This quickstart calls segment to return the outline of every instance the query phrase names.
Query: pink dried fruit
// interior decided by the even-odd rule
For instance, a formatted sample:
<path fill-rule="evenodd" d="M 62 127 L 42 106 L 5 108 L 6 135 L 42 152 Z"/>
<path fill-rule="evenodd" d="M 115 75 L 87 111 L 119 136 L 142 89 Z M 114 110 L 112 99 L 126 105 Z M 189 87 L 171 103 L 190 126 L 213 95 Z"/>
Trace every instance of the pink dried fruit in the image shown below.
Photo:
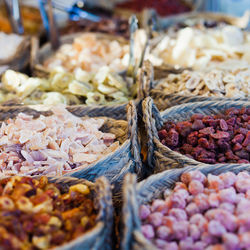
<path fill-rule="evenodd" d="M 206 128 L 199 130 L 199 133 L 206 135 L 209 135 L 214 133 L 215 131 L 213 127 L 206 127 Z"/>
<path fill-rule="evenodd" d="M 242 134 L 238 134 L 233 138 L 232 142 L 235 143 L 240 143 L 241 144 L 242 143 L 244 139 L 244 135 Z"/>
<path fill-rule="evenodd" d="M 249 248 L 250 240 L 249 241 L 250 219 L 250 176 L 248 172 L 240 172 L 237 175 L 231 172 L 223 173 L 218 176 L 209 174 L 207 178 L 199 171 L 186 172 L 181 175 L 181 182 L 177 182 L 175 187 L 171 193 L 167 188 L 168 194 L 164 200 L 157 199 L 150 205 L 141 205 L 149 209 L 151 214 L 142 218 L 142 231 L 144 236 L 160 249 L 196 249 L 235 249 L 244 250 Z M 162 204 L 167 204 L 168 208 L 164 215 L 157 215 L 157 211 Z M 193 192 L 198 188 L 191 188 L 198 186 L 203 186 L 198 192 Z M 172 208 L 177 204 L 179 208 Z M 143 211 L 141 206 L 140 211 Z"/>
<path fill-rule="evenodd" d="M 220 127 L 223 131 L 227 131 L 228 130 L 228 126 L 225 120 L 224 119 L 220 119 Z"/>
<path fill-rule="evenodd" d="M 201 182 L 196 180 L 192 180 L 189 184 L 188 188 L 189 192 L 193 195 L 196 195 L 203 192 L 204 191 L 204 187 L 202 183 Z"/>
<path fill-rule="evenodd" d="M 175 130 L 171 128 L 169 132 L 167 134 L 167 138 L 166 136 L 165 140 L 167 144 L 167 145 L 172 146 L 177 146 L 179 141 L 179 135 Z"/>
<path fill-rule="evenodd" d="M 216 133 L 212 134 L 211 135 L 212 138 L 217 139 L 228 139 L 230 136 L 228 132 L 218 131 Z"/>
<path fill-rule="evenodd" d="M 155 235 L 154 230 L 152 226 L 148 224 L 149 225 L 143 225 L 141 226 L 141 230 L 143 234 L 147 239 L 151 239 L 154 238 Z"/>
<path fill-rule="evenodd" d="M 200 130 L 204 128 L 205 128 L 205 126 L 202 121 L 203 120 L 194 120 L 194 121 L 191 128 L 194 130 Z"/>
<path fill-rule="evenodd" d="M 248 131 L 246 135 L 246 137 L 242 144 L 242 146 L 246 147 L 246 146 L 250 145 L 250 131 Z"/>

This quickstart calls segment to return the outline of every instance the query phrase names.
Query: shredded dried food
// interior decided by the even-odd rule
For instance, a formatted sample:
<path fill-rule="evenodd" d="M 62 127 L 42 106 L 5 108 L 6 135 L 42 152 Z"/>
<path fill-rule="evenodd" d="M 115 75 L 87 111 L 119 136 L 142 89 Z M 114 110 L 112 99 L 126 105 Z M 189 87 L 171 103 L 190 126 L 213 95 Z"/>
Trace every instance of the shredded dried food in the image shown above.
<path fill-rule="evenodd" d="M 60 186 L 49 182 L 47 177 L 43 176 L 39 180 L 26 177 L 16 176 L 0 180 L 0 249 L 48 249 L 65 244 L 73 240 L 87 232 L 95 226 L 97 213 L 93 203 L 91 191 L 87 185 L 83 184 L 72 185 L 66 193 L 61 190 Z"/>
<path fill-rule="evenodd" d="M 249 124 L 250 118 L 250 109 L 244 108 L 240 109 L 232 108 L 227 110 L 224 114 L 212 115 L 207 116 L 200 114 L 196 114 L 192 115 L 191 119 L 187 121 L 183 121 L 175 123 L 170 121 L 166 122 L 163 127 L 158 133 L 161 143 L 169 147 L 169 148 L 195 160 L 209 164 L 222 163 L 249 163 L 250 159 L 250 128 Z"/>
<path fill-rule="evenodd" d="M 241 172 L 237 175 L 231 172 L 222 173 L 219 176 L 210 174 L 206 177 L 202 172 L 196 170 L 182 174 L 180 181 L 176 183 L 173 191 L 166 189 L 163 195 L 165 199 L 156 199 L 150 204 L 144 204 L 140 206 L 139 215 L 142 222 L 141 228 L 143 235 L 155 245 L 159 249 L 169 249 L 173 250 L 184 249 L 210 250 L 217 249 L 249 249 L 250 243 L 250 232 L 249 228 L 250 208 L 250 177 L 248 172 Z"/>
<path fill-rule="evenodd" d="M 115 135 L 110 133 L 103 133 L 100 129 L 104 123 L 104 119 L 100 118 L 83 118 L 77 117 L 70 113 L 62 106 L 56 106 L 52 108 L 53 115 L 49 116 L 40 115 L 36 120 L 31 116 L 21 113 L 14 119 L 10 119 L 2 123 L 0 130 L 0 173 L 4 175 L 37 175 L 60 176 L 65 173 L 78 170 L 87 166 L 97 161 L 115 150 L 119 147 L 119 142 L 115 140 Z"/>
<path fill-rule="evenodd" d="M 250 65 L 236 60 L 228 60 L 227 62 L 223 63 L 218 66 L 211 67 L 205 70 L 199 71 L 194 71 L 186 70 L 179 74 L 169 74 L 165 79 L 161 80 L 157 88 L 169 94 L 191 95 L 208 96 L 222 97 L 237 98 L 244 98 L 250 96 Z"/>

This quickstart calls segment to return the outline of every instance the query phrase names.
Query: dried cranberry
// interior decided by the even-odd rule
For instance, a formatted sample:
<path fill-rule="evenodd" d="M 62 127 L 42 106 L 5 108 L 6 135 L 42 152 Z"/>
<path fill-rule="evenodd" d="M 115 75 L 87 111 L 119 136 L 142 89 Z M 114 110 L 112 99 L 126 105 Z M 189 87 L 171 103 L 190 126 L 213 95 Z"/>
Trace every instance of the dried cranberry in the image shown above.
<path fill-rule="evenodd" d="M 248 164 L 249 162 L 249 161 L 245 159 L 241 159 L 236 162 L 239 163 Z"/>
<path fill-rule="evenodd" d="M 203 150 L 203 148 L 199 146 L 198 146 L 194 148 L 193 149 L 191 153 L 191 155 L 195 158 L 197 158 L 199 155 Z"/>
<path fill-rule="evenodd" d="M 249 153 L 245 150 L 242 149 L 242 150 L 235 152 L 236 155 L 242 159 L 250 160 L 249 159 Z"/>
<path fill-rule="evenodd" d="M 240 143 L 236 143 L 233 148 L 233 151 L 238 151 L 242 149 L 242 145 Z"/>
<path fill-rule="evenodd" d="M 243 114 L 241 117 L 243 121 L 249 121 L 250 117 L 250 116 L 246 115 L 248 114 Z"/>
<path fill-rule="evenodd" d="M 211 134 L 211 137 L 215 139 L 224 139 L 222 138 L 227 139 L 230 137 L 230 134 L 227 132 L 218 131 L 214 134 Z"/>
<path fill-rule="evenodd" d="M 228 126 L 225 120 L 224 119 L 220 119 L 220 127 L 223 131 L 227 131 L 228 130 Z"/>
<path fill-rule="evenodd" d="M 191 121 L 200 120 L 202 120 L 204 116 L 203 114 L 193 114 L 191 117 Z"/>
<path fill-rule="evenodd" d="M 219 158 L 218 161 L 219 162 L 221 163 L 226 161 L 226 157 L 223 156 Z"/>
<path fill-rule="evenodd" d="M 192 129 L 195 130 L 200 130 L 204 128 L 205 128 L 205 126 L 202 121 L 203 120 L 195 120 L 193 124 L 192 125 Z"/>
<path fill-rule="evenodd" d="M 201 138 L 198 140 L 198 144 L 202 147 L 206 149 L 210 148 L 209 147 L 209 143 L 207 139 L 205 138 Z"/>
<path fill-rule="evenodd" d="M 234 126 L 236 122 L 236 117 L 233 117 L 231 118 L 226 121 L 228 125 Z"/>
<path fill-rule="evenodd" d="M 184 144 L 181 148 L 186 154 L 190 154 L 192 152 L 193 148 L 190 144 Z"/>
<path fill-rule="evenodd" d="M 191 126 L 192 128 L 192 124 L 190 122 L 186 121 L 182 122 L 177 123 L 176 128 L 178 132 L 181 136 L 185 137 L 192 131 Z"/>
<path fill-rule="evenodd" d="M 247 129 L 241 127 L 239 128 L 235 131 L 238 135 L 239 134 L 246 135 L 248 131 Z"/>
<path fill-rule="evenodd" d="M 228 142 L 223 139 L 219 139 L 217 142 L 217 144 L 220 150 L 223 151 L 228 151 L 230 148 L 230 146 Z"/>
<path fill-rule="evenodd" d="M 187 137 L 187 141 L 190 145 L 195 146 L 197 145 L 198 139 L 198 132 L 197 131 L 190 133 Z"/>
<path fill-rule="evenodd" d="M 228 160 L 239 160 L 239 157 L 233 154 L 234 153 L 230 150 L 226 152 L 225 155 Z"/>
<path fill-rule="evenodd" d="M 248 131 L 248 132 L 245 139 L 242 144 L 242 146 L 246 147 L 246 146 L 250 145 L 250 131 Z"/>
<path fill-rule="evenodd" d="M 167 131 L 164 129 L 160 130 L 158 133 L 158 135 L 161 141 L 163 139 L 166 137 L 167 137 Z"/>
<path fill-rule="evenodd" d="M 239 112 L 239 109 L 233 107 L 231 108 L 227 110 L 226 110 L 225 114 L 231 116 L 231 115 L 235 115 L 239 114 L 240 110 Z"/>
<path fill-rule="evenodd" d="M 209 135 L 215 132 L 214 128 L 212 127 L 206 127 L 206 128 L 199 130 L 199 133 L 207 135 Z"/>
<path fill-rule="evenodd" d="M 167 135 L 167 137 L 165 138 L 167 145 L 172 146 L 177 146 L 179 141 L 179 134 L 172 128 L 171 128 Z"/>

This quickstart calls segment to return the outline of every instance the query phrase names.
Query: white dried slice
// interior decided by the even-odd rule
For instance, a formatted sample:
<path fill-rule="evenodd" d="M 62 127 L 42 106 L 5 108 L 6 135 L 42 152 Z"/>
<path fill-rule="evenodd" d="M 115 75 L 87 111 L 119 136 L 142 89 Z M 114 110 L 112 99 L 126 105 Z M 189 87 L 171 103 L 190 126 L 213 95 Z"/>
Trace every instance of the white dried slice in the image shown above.
<path fill-rule="evenodd" d="M 203 78 L 203 80 L 207 87 L 212 91 L 221 91 L 220 87 L 219 87 L 221 82 L 222 82 L 223 77 L 222 72 L 217 70 L 214 70 L 210 72 L 205 74 Z"/>
<path fill-rule="evenodd" d="M 81 82 L 74 80 L 68 85 L 68 92 L 75 95 L 87 96 L 87 93 L 91 91 L 93 91 L 93 87 L 90 84 Z"/>
<path fill-rule="evenodd" d="M 176 60 L 180 59 L 182 57 L 183 53 L 189 49 L 189 44 L 191 41 L 194 35 L 194 31 L 192 29 L 188 27 L 189 28 L 182 29 L 178 34 L 176 42 L 176 46 L 173 48 L 172 55 L 173 59 Z"/>
<path fill-rule="evenodd" d="M 191 77 L 186 81 L 185 85 L 187 89 L 192 90 L 196 88 L 199 84 L 201 80 L 201 78 L 199 74 L 195 73 L 191 74 Z"/>
<path fill-rule="evenodd" d="M 238 27 L 234 26 L 233 26 L 228 25 L 224 27 L 221 32 L 222 32 L 222 36 L 225 43 L 230 45 L 232 46 L 236 46 L 242 44 L 244 40 L 244 36 L 243 33 Z"/>

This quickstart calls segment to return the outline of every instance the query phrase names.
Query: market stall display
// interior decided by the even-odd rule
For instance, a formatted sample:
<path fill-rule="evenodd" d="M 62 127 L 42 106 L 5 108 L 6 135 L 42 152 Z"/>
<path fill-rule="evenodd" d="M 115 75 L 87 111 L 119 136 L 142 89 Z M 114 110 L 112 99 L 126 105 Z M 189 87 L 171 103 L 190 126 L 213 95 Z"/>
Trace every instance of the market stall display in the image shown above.
<path fill-rule="evenodd" d="M 194 12 L 202 1 L 136 1 L 116 5 L 114 9 L 91 13 L 93 1 L 86 5 L 80 1 L 71 6 L 61 1 L 40 1 L 41 15 L 45 15 L 48 6 L 48 18 L 43 18 L 44 25 L 51 43 L 45 41 L 38 35 L 32 37 L 0 33 L 0 247 L 4 250 L 15 249 L 124 249 L 225 250 L 250 249 L 249 209 L 250 175 L 250 35 L 246 28 L 249 20 L 249 14 L 239 18 L 212 13 Z M 61 27 L 62 20 L 56 19 L 65 35 L 57 37 L 56 21 L 53 17 L 53 11 L 56 7 L 68 15 L 71 21 L 68 27 Z M 30 32 L 36 35 L 39 16 L 30 9 Z M 134 14 L 128 20 L 118 10 L 131 4 L 133 10 L 127 13 L 137 12 L 139 21 Z M 187 11 L 191 12 L 168 17 L 164 14 Z M 145 6 L 156 7 L 159 14 L 149 9 L 141 11 Z M 111 7 L 115 1 L 108 1 Z M 168 2 L 168 8 L 162 7 Z"/>

